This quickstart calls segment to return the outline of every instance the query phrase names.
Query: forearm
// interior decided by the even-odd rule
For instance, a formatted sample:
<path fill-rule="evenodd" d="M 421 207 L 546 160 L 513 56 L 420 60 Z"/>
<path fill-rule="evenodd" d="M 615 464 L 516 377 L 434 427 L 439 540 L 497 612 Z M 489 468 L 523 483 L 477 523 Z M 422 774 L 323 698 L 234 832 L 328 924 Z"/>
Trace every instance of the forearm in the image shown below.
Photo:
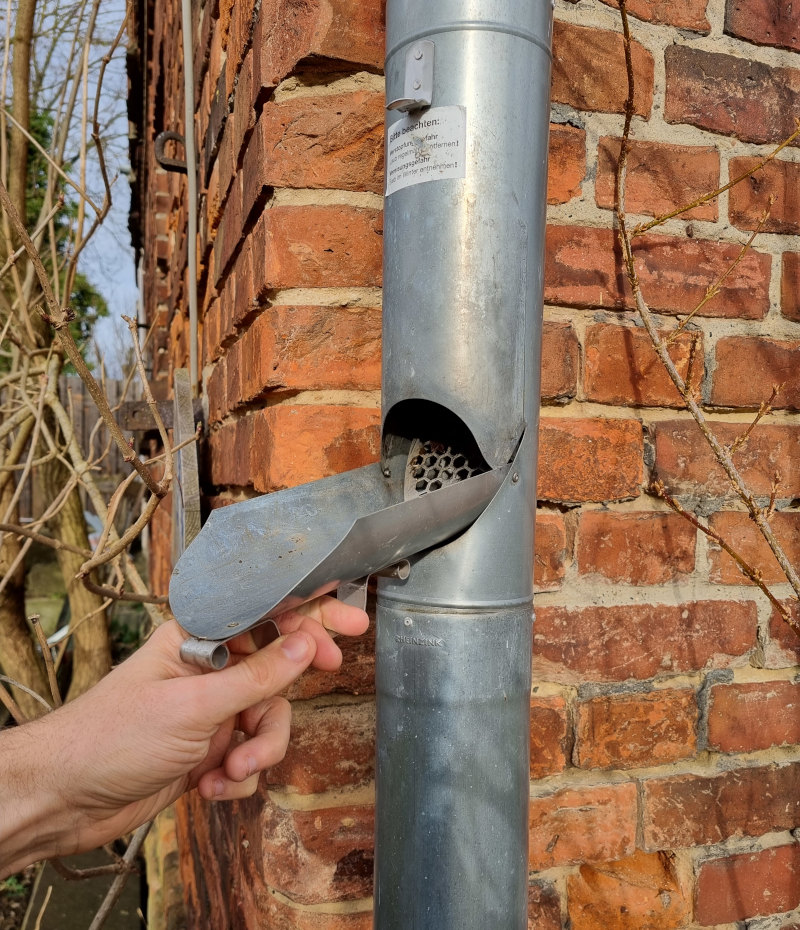
<path fill-rule="evenodd" d="M 60 770 L 55 729 L 47 718 L 16 728 L 0 731 L 0 879 L 35 861 L 72 852 L 75 844 L 74 814 L 66 798 L 58 789 L 54 774 Z"/>

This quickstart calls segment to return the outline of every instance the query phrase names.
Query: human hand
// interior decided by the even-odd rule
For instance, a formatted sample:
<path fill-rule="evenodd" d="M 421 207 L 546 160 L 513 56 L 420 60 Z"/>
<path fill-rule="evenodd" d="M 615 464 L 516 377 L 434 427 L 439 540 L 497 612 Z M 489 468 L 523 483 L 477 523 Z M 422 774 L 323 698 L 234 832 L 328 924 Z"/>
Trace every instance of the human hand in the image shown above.
<path fill-rule="evenodd" d="M 205 799 L 224 800 L 249 796 L 255 791 L 260 772 L 283 759 L 289 739 L 290 705 L 279 694 L 310 665 L 329 672 L 339 667 L 342 655 L 328 631 L 351 635 L 363 634 L 368 624 L 366 613 L 324 597 L 275 618 L 282 638 L 259 650 L 251 632 L 230 641 L 231 663 L 221 671 L 207 672 L 179 660 L 179 649 L 186 635 L 173 620 L 157 629 L 147 643 L 86 694 L 52 714 L 0 736 L 0 781 L 5 797 L 1 805 L 14 804 L 14 781 L 25 786 L 14 807 L 28 826 L 0 821 L 0 875 L 6 866 L 19 867 L 20 861 L 8 857 L 34 830 L 39 834 L 25 861 L 93 848 L 135 829 L 194 786 Z"/>

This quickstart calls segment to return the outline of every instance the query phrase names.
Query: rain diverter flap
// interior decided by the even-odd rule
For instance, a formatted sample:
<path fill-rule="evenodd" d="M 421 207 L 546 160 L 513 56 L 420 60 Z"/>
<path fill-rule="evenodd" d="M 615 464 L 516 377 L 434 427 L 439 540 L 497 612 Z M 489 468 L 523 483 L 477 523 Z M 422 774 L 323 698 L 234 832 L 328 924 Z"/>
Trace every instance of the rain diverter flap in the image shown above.
<path fill-rule="evenodd" d="M 170 605 L 180 625 L 195 638 L 225 641 L 276 615 L 346 583 L 381 570 L 413 554 L 444 542 L 474 523 L 500 487 L 510 466 L 491 470 L 399 502 L 396 488 L 385 478 L 380 465 L 376 464 L 216 510 L 175 566 L 170 586 Z"/>

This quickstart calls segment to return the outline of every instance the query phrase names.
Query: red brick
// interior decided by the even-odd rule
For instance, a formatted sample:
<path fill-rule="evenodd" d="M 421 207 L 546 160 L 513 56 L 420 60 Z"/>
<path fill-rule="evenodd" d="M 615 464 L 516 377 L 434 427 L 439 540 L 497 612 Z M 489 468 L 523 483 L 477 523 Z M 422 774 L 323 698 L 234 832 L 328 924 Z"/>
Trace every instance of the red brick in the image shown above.
<path fill-rule="evenodd" d="M 212 484 L 218 486 L 252 486 L 253 480 L 250 463 L 251 446 L 253 439 L 253 422 L 251 418 L 243 418 L 231 423 L 224 424 L 223 428 L 212 433 L 210 439 L 210 479 Z"/>
<path fill-rule="evenodd" d="M 239 396 L 242 403 L 248 403 L 268 391 L 299 390 L 378 390 L 381 382 L 381 321 L 379 308 L 271 306 L 264 310 L 241 338 L 242 391 Z"/>
<path fill-rule="evenodd" d="M 528 902 L 528 930 L 562 930 L 561 909 L 561 900 L 557 889 L 553 884 L 543 881 L 534 881 L 529 885 Z"/>
<path fill-rule="evenodd" d="M 254 432 L 249 462 L 253 485 L 257 491 L 270 491 L 311 481 L 377 461 L 379 454 L 379 432 L 380 414 L 377 409 L 339 406 L 277 405 L 258 412 L 254 418 Z"/>
<path fill-rule="evenodd" d="M 586 150 L 585 131 L 568 125 L 550 124 L 547 199 L 549 204 L 562 204 L 579 195 L 581 191 L 581 185 L 586 173 Z"/>
<path fill-rule="evenodd" d="M 547 697 L 533 697 L 531 704 L 530 736 L 531 740 L 531 779 L 539 779 L 562 771 L 567 767 L 569 749 L 570 735 L 567 704 L 564 698 L 558 695 Z"/>
<path fill-rule="evenodd" d="M 776 143 L 789 136 L 795 130 L 794 115 L 800 107 L 800 69 L 773 67 L 747 58 L 705 51 L 681 45 L 668 45 L 665 52 L 666 74 L 665 120 L 672 123 L 687 123 L 717 133 L 734 136 L 745 142 Z"/>
<path fill-rule="evenodd" d="M 628 154 L 625 193 L 625 208 L 627 213 L 657 216 L 681 207 L 718 188 L 720 181 L 720 163 L 718 151 L 712 146 L 691 146 L 632 140 Z M 608 209 L 614 209 L 617 165 L 621 143 L 618 138 L 602 137 L 598 146 L 598 164 L 595 191 L 597 206 Z M 713 200 L 682 214 L 682 219 L 699 219 L 715 221 L 718 217 L 717 201 Z"/>
<path fill-rule="evenodd" d="M 641 425 L 635 420 L 545 419 L 540 420 L 538 498 L 545 500 L 573 502 L 614 500 L 637 497 L 643 478 L 643 441 Z"/>
<path fill-rule="evenodd" d="M 343 653 L 343 660 L 340 669 L 334 672 L 325 672 L 310 668 L 286 690 L 286 696 L 291 700 L 304 700 L 335 693 L 340 694 L 365 695 L 374 694 L 375 644 L 375 626 L 373 622 L 366 633 L 357 637 L 338 637 L 337 644 Z M 368 602 L 368 607 L 374 615 L 374 606 Z"/>
<path fill-rule="evenodd" d="M 781 616 L 777 609 L 773 608 L 770 618 L 769 627 L 769 641 L 767 645 L 765 665 L 771 668 L 781 668 L 800 665 L 800 637 Z M 789 609 L 796 622 L 800 622 L 800 605 L 795 601 L 782 601 L 783 605 Z"/>
<path fill-rule="evenodd" d="M 384 53 L 384 5 L 378 0 L 332 0 L 328 2 L 316 0 L 306 3 L 296 3 L 291 0 L 266 0 L 261 5 L 253 37 L 253 48 L 259 53 L 255 61 L 257 84 L 264 87 L 274 87 L 302 60 L 312 57 L 382 68 Z"/>
<path fill-rule="evenodd" d="M 278 188 L 323 188 L 383 192 L 383 147 L 384 95 L 371 91 L 360 91 L 350 94 L 300 97 L 265 105 L 258 126 L 262 145 L 252 150 L 258 153 L 259 163 L 252 166 L 247 158 L 243 170 L 259 172 L 260 184 Z"/>
<path fill-rule="evenodd" d="M 691 922 L 691 899 L 668 858 L 638 851 L 633 855 L 621 861 L 592 865 L 582 865 L 577 873 L 568 876 L 566 884 L 571 930 L 664 930 L 678 930 Z"/>
<path fill-rule="evenodd" d="M 566 789 L 545 797 L 535 798 L 530 802 L 530 841 L 529 860 L 531 869 L 538 870 L 583 862 L 615 859 L 632 854 L 635 845 L 637 810 L 636 786 L 632 784 L 619 784 L 611 786 L 591 787 L 579 789 Z"/>
<path fill-rule="evenodd" d="M 732 223 L 742 229 L 753 230 L 758 229 L 765 211 L 769 210 L 769 215 L 761 227 L 762 231 L 795 235 L 800 231 L 800 195 L 797 190 L 800 185 L 800 164 L 780 159 L 775 159 L 731 189 L 729 196 L 729 216 Z M 730 178 L 737 177 L 754 168 L 762 159 L 756 158 L 735 158 L 730 161 Z M 770 198 L 775 198 L 770 206 Z"/>
<path fill-rule="evenodd" d="M 568 557 L 566 528 L 563 516 L 559 513 L 538 511 L 536 515 L 534 566 L 534 582 L 538 591 L 549 590 L 559 587 L 564 577 Z"/>
<path fill-rule="evenodd" d="M 579 359 L 579 346 L 577 337 L 571 324 L 567 323 L 546 321 L 543 326 L 542 347 L 541 391 L 542 400 L 563 400 L 575 396 Z"/>
<path fill-rule="evenodd" d="M 635 308 L 622 265 L 616 233 L 609 229 L 550 225 L 547 229 L 545 265 L 545 302 L 557 305 L 621 310 Z M 657 235 L 643 235 L 633 241 L 642 294 L 652 310 L 669 314 L 688 314 L 698 306 L 708 289 L 737 258 L 741 247 L 712 241 Z M 751 249 L 721 285 L 720 292 L 702 308 L 700 316 L 762 319 L 769 310 L 769 283 L 771 271 L 771 257 Z"/>
<path fill-rule="evenodd" d="M 642 20 L 689 30 L 706 33 L 711 29 L 706 14 L 707 0 L 631 0 L 626 6 L 628 14 Z M 603 0 L 607 5 L 618 8 L 618 0 Z"/>
<path fill-rule="evenodd" d="M 785 577 L 779 564 L 754 522 L 743 512 L 717 512 L 710 517 L 711 527 L 753 568 L 760 572 L 765 584 L 784 583 Z M 776 538 L 783 548 L 789 562 L 796 566 L 800 558 L 800 512 L 776 512 L 769 523 Z M 752 584 L 741 572 L 732 558 L 714 542 L 710 540 L 710 577 L 713 582 L 725 584 Z"/>
<path fill-rule="evenodd" d="M 797 367 L 800 360 L 800 342 L 774 340 L 763 337 L 740 336 L 720 339 L 716 348 L 716 364 L 713 374 L 711 396 L 711 402 L 721 406 L 758 408 L 762 402 L 769 400 L 773 387 L 780 384 L 784 385 L 772 405 L 777 409 L 800 409 L 800 383 L 796 377 Z"/>
<path fill-rule="evenodd" d="M 601 323 L 588 328 L 585 337 L 584 389 L 587 400 L 618 405 L 684 407 L 685 404 L 656 353 L 649 336 L 643 328 Z M 699 386 L 703 373 L 703 346 L 701 333 L 683 332 L 675 338 L 669 348 L 670 355 L 680 375 L 686 380 L 691 366 L 690 384 L 695 387 Z"/>
<path fill-rule="evenodd" d="M 693 756 L 697 749 L 696 726 L 698 713 L 694 690 L 659 691 L 646 694 L 640 693 L 596 696 L 579 704 L 577 710 L 575 763 L 582 768 L 627 768 L 662 765 Z"/>
<path fill-rule="evenodd" d="M 800 252 L 786 252 L 783 256 L 781 286 L 781 309 L 784 316 L 796 322 L 800 321 Z"/>
<path fill-rule="evenodd" d="M 292 206 L 276 207 L 266 210 L 259 221 L 264 226 L 261 237 L 256 235 L 253 242 L 254 278 L 264 290 L 294 287 L 319 287 L 376 286 L 381 283 L 382 263 L 382 218 L 377 210 L 338 205 L 334 206 Z"/>
<path fill-rule="evenodd" d="M 263 881 L 296 903 L 309 904 L 358 899 L 370 896 L 372 890 L 374 817 L 372 807 L 353 806 L 303 811 L 287 811 L 268 803 L 264 807 L 262 818 L 262 844 Z"/>
<path fill-rule="evenodd" d="M 343 704 L 321 707 L 311 704 L 295 703 L 293 707 L 292 736 L 285 758 L 270 769 L 265 778 L 265 784 L 272 786 L 289 785 L 294 793 L 311 794 L 364 785 L 370 782 L 374 774 L 375 713 L 373 703 Z"/>
<path fill-rule="evenodd" d="M 567 104 L 581 110 L 620 113 L 624 112 L 627 89 L 622 33 L 594 28 L 577 26 L 556 20 L 553 31 L 553 57 L 551 98 L 553 102 Z M 635 113 L 646 117 L 652 107 L 654 66 L 652 55 L 638 42 L 632 41 L 632 57 L 636 88 Z"/>
<path fill-rule="evenodd" d="M 711 689 L 708 716 L 708 748 L 726 752 L 749 752 L 774 746 L 800 744 L 800 716 L 798 712 L 800 701 L 800 683 L 788 681 L 765 682 L 718 685 Z"/>
<path fill-rule="evenodd" d="M 578 533 L 577 559 L 579 574 L 598 574 L 615 583 L 636 584 L 661 584 L 687 576 L 694 571 L 696 532 L 689 522 L 677 514 L 655 513 L 610 513 L 606 511 L 586 511 L 581 514 Z"/>
<path fill-rule="evenodd" d="M 760 45 L 768 45 L 800 52 L 800 26 L 798 22 L 797 11 L 791 0 L 733 0 L 726 4 L 725 32 Z"/>
<path fill-rule="evenodd" d="M 708 667 L 724 667 L 756 646 L 757 613 L 755 604 L 730 601 L 695 601 L 676 606 L 632 605 L 580 608 L 538 607 L 534 629 L 534 675 L 545 679 L 570 681 L 590 677 L 600 681 L 647 679 L 660 674 L 671 674 L 697 670 Z"/>
<path fill-rule="evenodd" d="M 672 494 L 715 498 L 733 494 L 728 479 L 716 461 L 707 442 L 693 420 L 657 422 L 654 428 L 655 462 L 655 477 L 661 479 Z M 800 451 L 800 428 L 789 425 L 759 425 L 754 428 L 745 445 L 735 453 L 734 463 L 754 495 L 769 496 L 776 473 L 781 475 L 780 498 L 800 497 L 800 473 L 796 467 Z M 721 443 L 730 444 L 747 429 L 747 423 L 737 424 L 713 422 L 709 423 Z"/>
<path fill-rule="evenodd" d="M 795 763 L 782 766 L 773 765 L 727 771 L 717 775 L 681 775 L 667 778 L 646 780 L 643 784 L 643 821 L 645 850 L 667 849 L 717 843 L 731 837 L 758 836 L 771 832 L 794 829 L 800 820 L 800 766 Z"/>
<path fill-rule="evenodd" d="M 695 913 L 698 923 L 705 926 L 733 922 L 753 917 L 770 915 L 788 911 L 800 905 L 800 846 L 790 845 L 708 861 L 701 866 L 697 879 L 696 904 Z"/>

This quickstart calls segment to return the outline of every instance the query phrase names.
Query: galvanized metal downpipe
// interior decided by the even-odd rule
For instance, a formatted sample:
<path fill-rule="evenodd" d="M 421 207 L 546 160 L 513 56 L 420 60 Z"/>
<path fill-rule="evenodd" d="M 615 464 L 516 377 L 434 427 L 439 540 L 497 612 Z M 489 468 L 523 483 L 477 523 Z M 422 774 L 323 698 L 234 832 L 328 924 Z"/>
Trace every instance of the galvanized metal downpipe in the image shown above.
<path fill-rule="evenodd" d="M 384 472 L 390 473 L 396 450 L 415 436 L 450 445 L 476 445 L 490 469 L 513 463 L 504 483 L 478 520 L 454 541 L 413 558 L 409 579 L 379 578 L 377 625 L 377 772 L 375 930 L 523 930 L 527 925 L 530 672 L 533 550 L 552 15 L 552 0 L 387 0 L 387 190 L 384 235 Z"/>

